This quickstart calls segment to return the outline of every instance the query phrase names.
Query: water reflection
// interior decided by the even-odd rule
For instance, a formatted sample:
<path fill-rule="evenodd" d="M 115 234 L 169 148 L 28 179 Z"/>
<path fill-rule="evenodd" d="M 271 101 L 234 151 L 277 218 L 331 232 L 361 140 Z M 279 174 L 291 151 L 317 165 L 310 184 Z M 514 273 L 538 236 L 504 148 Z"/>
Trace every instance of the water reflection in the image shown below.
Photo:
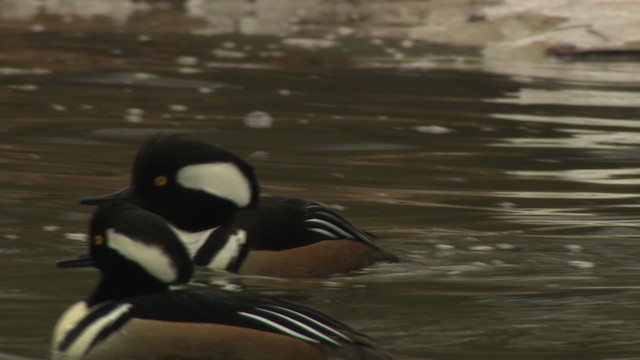
<path fill-rule="evenodd" d="M 610 127 L 633 128 L 638 128 L 640 125 L 635 119 L 623 120 L 612 118 L 597 118 L 570 116 L 545 116 L 529 114 L 491 114 L 492 117 L 499 119 L 519 121 L 526 123 L 551 123 L 563 125 L 580 125 L 592 127 Z M 586 130 L 582 130 L 583 133 L 593 133 L 593 131 Z M 568 130 L 560 128 L 559 131 L 566 131 Z M 577 130 L 569 130 L 575 132 Z M 626 137 L 620 136 L 624 139 Z"/>
<path fill-rule="evenodd" d="M 328 313 L 375 337 L 388 349 L 411 356 L 458 359 L 588 359 L 621 358 L 640 354 L 637 280 L 640 275 L 638 242 L 638 122 L 634 87 L 637 63 L 573 63 L 550 60 L 492 63 L 485 52 L 431 45 L 424 36 L 440 25 L 429 21 L 444 14 L 463 24 L 459 7 L 478 2 L 455 2 L 426 14 L 434 2 L 417 4 L 297 2 L 230 2 L 186 1 L 182 7 L 163 2 L 106 2 L 2 1 L 0 88 L 1 235 L 0 260 L 8 270 L 1 275 L 0 315 L 12 332 L 0 332 L 4 352 L 40 357 L 47 353 L 48 336 L 60 311 L 94 286 L 96 274 L 90 271 L 52 271 L 54 261 L 81 253 L 90 209 L 76 205 L 81 197 L 121 187 L 128 182 L 132 158 L 143 139 L 158 132 L 180 133 L 223 146 L 248 159 L 255 166 L 266 193 L 311 198 L 337 205 L 359 225 L 379 235 L 381 244 L 406 259 L 402 263 L 376 266 L 360 273 L 323 282 L 293 282 L 270 279 L 230 279 L 233 285 L 299 302 Z M 227 286 L 228 275 L 203 273 L 197 279 L 208 286 Z"/>
<path fill-rule="evenodd" d="M 628 107 L 636 107 L 640 100 L 640 93 L 627 91 L 580 89 L 558 89 L 550 90 L 544 89 L 524 88 L 515 93 L 507 94 L 506 98 L 487 100 L 503 103 L 509 103 L 529 105 L 532 104 L 552 104 L 570 106 L 605 106 Z"/>
<path fill-rule="evenodd" d="M 580 182 L 597 184 L 620 185 L 636 185 L 640 184 L 640 168 L 618 168 L 614 169 L 581 169 L 567 170 L 545 171 L 515 171 L 509 172 L 509 174 L 529 178 L 556 179 L 566 181 Z M 588 196 L 585 198 L 603 198 L 638 197 L 637 194 L 598 194 L 594 196 Z M 580 193 L 574 193 L 577 197 L 582 197 L 586 194 Z"/>

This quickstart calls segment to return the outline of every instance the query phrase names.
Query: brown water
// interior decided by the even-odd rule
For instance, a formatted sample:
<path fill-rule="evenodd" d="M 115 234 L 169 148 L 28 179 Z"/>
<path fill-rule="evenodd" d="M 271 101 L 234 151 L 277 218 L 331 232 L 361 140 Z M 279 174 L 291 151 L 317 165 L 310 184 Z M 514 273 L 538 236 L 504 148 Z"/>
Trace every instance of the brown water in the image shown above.
<path fill-rule="evenodd" d="M 402 264 L 376 266 L 360 274 L 323 281 L 282 281 L 199 273 L 198 282 L 242 287 L 255 292 L 271 294 L 319 309 L 374 337 L 384 348 L 401 355 L 442 359 L 616 359 L 640 357 L 640 277 L 638 237 L 640 132 L 637 83 L 588 80 L 624 76 L 635 64 L 545 63 L 543 71 L 588 75 L 579 80 L 485 73 L 476 51 L 392 39 L 344 37 L 336 47 L 306 40 L 293 45 L 278 34 L 247 35 L 197 31 L 205 22 L 178 5 L 152 3 L 151 8 L 120 19 L 114 9 L 111 17 L 33 14 L 5 18 L 0 24 L 0 237 L 0 353 L 46 358 L 50 334 L 57 317 L 69 304 L 88 294 L 98 278 L 94 270 L 55 270 L 54 262 L 84 252 L 82 236 L 92 209 L 78 205 L 79 199 L 125 186 L 132 158 L 143 139 L 159 131 L 180 133 L 223 146 L 247 158 L 256 168 L 266 193 L 308 198 L 342 206 L 353 222 L 379 235 L 381 246 L 403 257 Z M 263 129 L 247 123 L 245 117 L 254 110 L 268 113 L 274 121 Z M 428 67 L 407 66 L 412 59 L 437 59 Z M 404 49 L 401 57 L 389 49 Z"/>

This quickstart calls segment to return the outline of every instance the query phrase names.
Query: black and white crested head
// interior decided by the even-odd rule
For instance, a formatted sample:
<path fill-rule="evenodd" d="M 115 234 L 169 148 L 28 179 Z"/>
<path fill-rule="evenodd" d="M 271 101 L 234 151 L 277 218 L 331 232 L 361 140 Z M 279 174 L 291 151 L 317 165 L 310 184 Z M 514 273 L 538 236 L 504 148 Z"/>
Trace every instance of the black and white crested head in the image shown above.
<path fill-rule="evenodd" d="M 140 149 L 133 165 L 132 186 L 136 198 L 143 208 L 158 214 L 183 230 L 197 231 L 228 223 L 238 209 L 252 207 L 257 203 L 259 192 L 258 184 L 252 167 L 234 154 L 209 144 L 175 135 L 159 135 L 148 140 Z"/>
<path fill-rule="evenodd" d="M 189 282 L 193 269 L 190 257 L 186 249 L 166 222 L 161 217 L 130 204 L 116 202 L 100 206 L 93 216 L 90 227 L 90 255 L 96 266 L 102 273 L 102 279 L 90 302 L 96 303 L 102 301 L 167 290 L 169 285 Z"/>

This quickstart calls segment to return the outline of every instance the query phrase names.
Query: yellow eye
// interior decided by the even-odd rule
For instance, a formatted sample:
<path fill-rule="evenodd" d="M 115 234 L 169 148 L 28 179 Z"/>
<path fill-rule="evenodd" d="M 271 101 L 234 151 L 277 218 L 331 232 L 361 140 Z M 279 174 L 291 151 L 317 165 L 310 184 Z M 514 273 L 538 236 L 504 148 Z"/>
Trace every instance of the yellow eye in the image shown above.
<path fill-rule="evenodd" d="M 104 244 L 104 237 L 101 235 L 95 235 L 93 240 L 95 245 L 100 246 Z"/>
<path fill-rule="evenodd" d="M 157 186 L 164 186 L 168 183 L 168 179 L 166 176 L 162 175 L 158 176 L 154 179 L 154 184 Z"/>

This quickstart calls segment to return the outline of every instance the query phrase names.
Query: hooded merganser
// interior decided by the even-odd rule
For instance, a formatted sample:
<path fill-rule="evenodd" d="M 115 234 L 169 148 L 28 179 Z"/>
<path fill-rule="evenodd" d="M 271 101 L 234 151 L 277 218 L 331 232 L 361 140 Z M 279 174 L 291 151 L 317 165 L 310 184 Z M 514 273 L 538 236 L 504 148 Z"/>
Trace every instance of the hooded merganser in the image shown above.
<path fill-rule="evenodd" d="M 245 274 L 282 277 L 319 278 L 357 270 L 379 261 L 397 261 L 397 257 L 380 249 L 369 234 L 359 229 L 336 211 L 319 203 L 297 199 L 277 197 L 258 197 L 259 187 L 252 167 L 237 156 L 212 145 L 178 136 L 154 136 L 140 148 L 133 165 L 131 186 L 108 195 L 83 199 L 81 204 L 92 205 L 115 200 L 135 200 L 142 208 L 160 215 L 170 223 L 188 248 L 196 265 Z M 241 235 L 237 229 L 243 230 Z"/>
<path fill-rule="evenodd" d="M 391 355 L 377 348 L 368 337 L 327 316 L 305 307 L 268 297 L 209 288 L 193 288 L 171 289 L 171 285 L 184 284 L 190 280 L 193 270 L 192 262 L 186 249 L 163 218 L 130 204 L 112 203 L 100 206 L 92 218 L 89 234 L 89 256 L 57 263 L 59 267 L 95 266 L 103 273 L 97 287 L 88 299 L 72 305 L 60 318 L 55 328 L 52 343 L 51 359 L 274 359 L 392 359 Z"/>

